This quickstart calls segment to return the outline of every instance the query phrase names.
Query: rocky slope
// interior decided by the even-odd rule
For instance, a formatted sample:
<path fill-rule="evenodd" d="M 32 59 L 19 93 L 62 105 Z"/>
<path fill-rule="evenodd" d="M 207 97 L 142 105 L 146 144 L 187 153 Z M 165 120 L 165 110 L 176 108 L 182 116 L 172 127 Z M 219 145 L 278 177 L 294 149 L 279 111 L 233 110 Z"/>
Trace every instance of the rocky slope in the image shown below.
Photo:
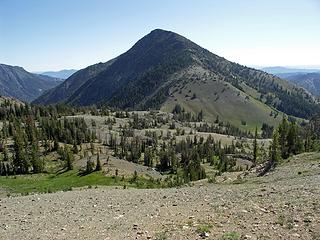
<path fill-rule="evenodd" d="M 319 185 L 320 171 L 319 153 L 309 153 L 296 156 L 280 166 L 274 171 L 263 177 L 258 178 L 255 173 L 243 174 L 239 175 L 233 183 L 228 183 L 230 175 L 225 175 L 217 179 L 220 183 L 212 184 L 198 182 L 192 187 L 147 190 L 103 188 L 77 190 L 65 192 L 9 198 L 1 198 L 0 203 L 0 239 L 203 239 L 296 239 L 315 240 L 320 238 L 320 189 Z"/>

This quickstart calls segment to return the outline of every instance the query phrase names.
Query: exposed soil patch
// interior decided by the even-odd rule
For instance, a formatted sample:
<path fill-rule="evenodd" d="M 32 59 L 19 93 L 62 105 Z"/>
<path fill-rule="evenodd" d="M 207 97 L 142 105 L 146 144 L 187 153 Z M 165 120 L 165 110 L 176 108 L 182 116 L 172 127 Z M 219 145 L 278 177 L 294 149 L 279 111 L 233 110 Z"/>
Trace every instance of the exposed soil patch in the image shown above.
<path fill-rule="evenodd" d="M 215 184 L 201 183 L 190 187 L 146 190 L 105 188 L 76 190 L 74 191 L 9 198 L 2 198 L 0 202 L 0 239 L 203 239 L 307 239 L 314 240 L 320 238 L 320 175 L 319 154 L 303 154 L 291 159 L 290 163 L 286 163 L 262 178 L 257 178 L 252 172 L 247 176 L 237 180 L 239 184 Z M 233 238 L 222 238 L 228 236 Z"/>

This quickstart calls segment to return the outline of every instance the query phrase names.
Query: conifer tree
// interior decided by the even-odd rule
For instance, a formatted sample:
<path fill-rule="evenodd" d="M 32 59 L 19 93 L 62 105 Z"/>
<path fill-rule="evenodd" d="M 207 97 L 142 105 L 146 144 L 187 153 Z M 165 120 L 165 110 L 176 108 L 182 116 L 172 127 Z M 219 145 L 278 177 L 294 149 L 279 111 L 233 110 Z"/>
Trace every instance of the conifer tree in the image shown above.
<path fill-rule="evenodd" d="M 288 146 L 287 142 L 288 138 L 287 139 L 289 129 L 289 125 L 287 120 L 284 115 L 281 123 L 278 128 L 278 135 L 279 137 L 278 142 L 280 145 L 280 150 L 282 159 L 283 158 L 287 158 L 288 156 Z"/>
<path fill-rule="evenodd" d="M 253 146 L 253 164 L 256 165 L 257 161 L 258 151 L 257 136 L 257 128 L 256 126 L 255 131 Z"/>
<path fill-rule="evenodd" d="M 87 160 L 86 167 L 86 173 L 88 174 L 92 172 L 93 172 L 94 168 L 94 163 L 91 158 L 90 156 Z"/>
<path fill-rule="evenodd" d="M 270 160 L 272 164 L 276 164 L 280 162 L 281 158 L 281 155 L 279 141 L 279 134 L 277 130 L 275 130 L 273 134 L 273 138 L 272 141 L 270 148 Z"/>
<path fill-rule="evenodd" d="M 9 162 L 9 156 L 7 147 L 4 145 L 3 148 L 3 161 L 5 162 Z"/>
<path fill-rule="evenodd" d="M 78 154 L 79 150 L 78 152 L 78 147 L 76 143 L 76 141 L 74 141 L 73 146 L 73 152 L 74 154 Z"/>
<path fill-rule="evenodd" d="M 146 166 L 150 166 L 148 167 L 152 166 L 152 151 L 148 148 L 147 147 L 144 153 L 144 165 Z"/>
<path fill-rule="evenodd" d="M 59 151 L 59 144 L 57 140 L 56 139 L 55 137 L 53 149 L 51 150 L 55 151 Z"/>
<path fill-rule="evenodd" d="M 37 145 L 36 144 L 32 146 L 31 145 L 30 156 L 30 162 L 32 166 L 33 172 L 35 173 L 39 173 L 43 172 L 44 168 L 44 163 L 43 159 L 40 158 L 39 154 L 39 150 Z"/>
<path fill-rule="evenodd" d="M 289 127 L 287 137 L 288 152 L 287 155 L 293 154 L 297 154 L 299 150 L 298 141 L 298 135 L 297 128 L 296 124 L 292 122 Z"/>
<path fill-rule="evenodd" d="M 101 171 L 102 169 L 102 167 L 100 159 L 100 155 L 98 152 L 97 157 L 97 161 L 95 171 Z"/>
<path fill-rule="evenodd" d="M 73 154 L 71 150 L 68 146 L 65 146 L 62 150 L 62 148 L 59 149 L 59 153 L 62 161 L 65 163 L 65 167 L 67 170 L 68 171 L 73 169 L 73 166 L 74 158 Z"/>
<path fill-rule="evenodd" d="M 24 147 L 22 132 L 19 131 L 14 137 L 14 155 L 13 162 L 14 170 L 16 173 L 23 174 L 28 173 L 29 165 L 29 163 L 27 155 L 25 151 L 25 145 Z"/>

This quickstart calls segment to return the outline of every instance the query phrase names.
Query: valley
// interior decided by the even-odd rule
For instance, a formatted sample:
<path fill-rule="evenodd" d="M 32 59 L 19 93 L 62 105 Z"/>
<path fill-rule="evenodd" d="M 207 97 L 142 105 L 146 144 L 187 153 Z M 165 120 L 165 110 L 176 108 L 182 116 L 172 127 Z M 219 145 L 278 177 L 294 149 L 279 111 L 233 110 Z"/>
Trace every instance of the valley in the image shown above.
<path fill-rule="evenodd" d="M 33 120 L 29 117 L 24 128 L 19 130 L 19 125 L 3 122 L 2 135 L 4 139 L 2 146 L 3 157 L 0 165 L 1 175 L 15 175 L 1 178 L 1 191 L 4 195 L 13 196 L 19 194 L 31 194 L 35 192 L 49 192 L 96 185 L 120 185 L 124 187 L 153 188 L 166 187 L 184 184 L 192 180 L 204 178 L 214 178 L 224 171 L 232 171 L 249 168 L 254 137 L 251 133 L 234 127 L 228 123 L 218 122 L 211 124 L 190 113 L 183 110 L 172 113 L 157 111 L 138 111 L 130 112 L 118 111 L 114 112 L 107 110 L 99 112 L 94 108 L 80 109 L 75 114 L 74 109 L 67 108 L 64 117 L 37 117 Z M 256 139 L 259 149 L 262 162 L 270 143 L 270 139 Z M 43 112 L 46 108 L 31 107 L 31 112 L 36 111 Z M 196 159 L 189 159 L 189 154 L 202 154 Z M 66 159 L 65 154 L 72 154 L 72 164 Z M 16 111 L 23 112 L 25 107 L 22 103 L 18 109 L 16 105 Z M 70 134 L 69 130 L 75 131 L 77 125 L 81 130 Z M 13 132 L 22 130 L 27 132 L 20 132 L 18 136 Z M 19 175 L 19 173 L 34 173 L 31 175 Z M 6 100 L 3 105 L 10 104 L 10 100 Z M 85 135 L 77 140 L 82 131 Z M 22 139 L 26 138 L 31 139 L 25 143 Z M 56 134 L 61 135 L 60 140 L 56 138 Z M 41 137 L 35 143 L 32 139 Z M 99 170 L 95 171 L 99 161 Z M 67 115 L 70 110 L 74 115 Z M 73 141 L 72 134 L 77 136 Z M 184 158 L 188 162 L 180 162 Z M 214 150 L 207 149 L 210 145 Z M 18 137 L 22 137 L 20 144 Z M 264 135 L 271 134 L 265 131 Z M 197 151 L 196 147 L 203 148 Z M 14 137 L 10 136 L 12 130 Z M 70 128 L 64 129 L 70 124 Z"/>

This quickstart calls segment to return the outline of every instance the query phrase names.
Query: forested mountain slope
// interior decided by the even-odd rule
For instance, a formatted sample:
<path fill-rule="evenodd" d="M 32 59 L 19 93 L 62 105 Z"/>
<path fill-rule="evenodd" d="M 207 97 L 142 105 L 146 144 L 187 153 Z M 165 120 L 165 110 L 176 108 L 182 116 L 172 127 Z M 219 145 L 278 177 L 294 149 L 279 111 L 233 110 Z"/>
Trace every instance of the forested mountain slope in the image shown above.
<path fill-rule="evenodd" d="M 317 96 L 320 96 L 320 73 L 314 72 L 316 73 L 301 73 L 294 75 L 292 75 L 284 78 L 295 84 L 304 88 L 313 94 Z"/>
<path fill-rule="evenodd" d="M 194 112 L 199 112 L 202 108 L 208 118 L 218 116 L 226 120 L 230 119 L 236 122 L 272 122 L 277 121 L 278 111 L 301 118 L 307 118 L 319 111 L 319 107 L 312 96 L 305 90 L 275 76 L 267 73 L 231 62 L 208 51 L 189 40 L 173 32 L 156 29 L 141 39 L 129 50 L 115 59 L 104 64 L 100 64 L 101 68 L 97 71 L 90 71 L 91 74 L 83 75 L 82 73 L 93 68 L 89 67 L 76 73 L 59 86 L 37 99 L 35 103 L 45 104 L 63 102 L 73 105 L 81 106 L 97 104 L 124 109 L 138 109 L 161 108 L 168 111 L 172 110 L 175 104 L 179 104 Z"/>
<path fill-rule="evenodd" d="M 62 82 L 62 80 L 57 78 L 53 78 L 48 76 L 43 75 L 35 74 L 28 72 L 21 67 L 2 64 L 0 64 L 0 94 L 4 96 L 12 97 L 17 99 L 30 102 L 41 95 L 45 91 L 56 86 Z"/>

